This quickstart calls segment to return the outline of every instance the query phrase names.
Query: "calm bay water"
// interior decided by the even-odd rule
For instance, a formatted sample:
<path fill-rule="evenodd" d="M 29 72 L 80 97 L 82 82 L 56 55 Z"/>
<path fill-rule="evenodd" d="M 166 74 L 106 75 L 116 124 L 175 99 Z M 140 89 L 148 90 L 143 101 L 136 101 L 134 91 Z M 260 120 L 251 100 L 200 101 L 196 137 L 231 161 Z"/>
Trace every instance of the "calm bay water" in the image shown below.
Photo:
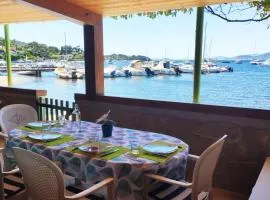
<path fill-rule="evenodd" d="M 250 65 L 248 62 L 240 64 L 228 63 L 230 64 L 217 63 L 221 65 L 228 65 L 234 68 L 234 73 L 207 74 L 201 76 L 201 104 L 221 105 L 239 107 L 270 109 L 270 67 L 266 67 Z M 112 78 L 105 78 L 105 95 L 146 99 L 192 103 L 193 83 L 193 74 L 184 74 L 181 76 L 166 76 L 144 77 L 120 78 L 110 79 Z M 18 75 L 14 72 L 13 87 L 36 89 L 43 89 L 48 90 L 48 97 L 74 101 L 74 93 L 85 93 L 85 84 L 84 80 L 65 80 L 56 78 L 56 75 L 52 72 L 47 72 L 42 74 L 42 77 L 33 77 Z M 6 86 L 6 76 L 0 76 L 0 86 Z M 114 63 L 113 64 L 120 67 L 126 65 L 128 61 L 123 61 Z"/>

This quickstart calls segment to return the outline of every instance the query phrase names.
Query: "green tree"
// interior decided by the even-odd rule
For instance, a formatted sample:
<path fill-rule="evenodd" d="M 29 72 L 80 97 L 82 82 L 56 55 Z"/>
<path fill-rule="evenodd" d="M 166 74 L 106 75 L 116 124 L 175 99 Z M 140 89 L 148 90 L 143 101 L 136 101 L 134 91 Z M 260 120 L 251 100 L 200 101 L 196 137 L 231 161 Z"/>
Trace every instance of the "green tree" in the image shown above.
<path fill-rule="evenodd" d="M 264 0 L 262 1 L 245 2 L 239 3 L 227 3 L 218 5 L 208 6 L 205 7 L 205 11 L 224 20 L 228 22 L 258 22 L 270 19 L 270 0 Z M 176 17 L 179 12 L 188 13 L 192 13 L 193 9 L 191 8 L 187 8 L 189 9 L 173 9 L 164 11 L 148 12 L 139 13 L 136 15 L 141 16 L 145 16 L 149 18 L 154 19 L 159 16 L 167 16 Z M 115 16 L 112 17 L 115 19 L 121 18 L 126 19 L 131 18 L 134 16 L 131 14 L 127 15 Z M 244 16 L 243 14 L 244 12 L 248 13 Z M 270 25 L 267 26 L 270 27 Z"/>
<path fill-rule="evenodd" d="M 73 49 L 72 46 L 68 45 L 64 46 L 61 46 L 60 54 L 62 55 L 71 54 L 72 54 L 73 50 L 72 52 Z"/>

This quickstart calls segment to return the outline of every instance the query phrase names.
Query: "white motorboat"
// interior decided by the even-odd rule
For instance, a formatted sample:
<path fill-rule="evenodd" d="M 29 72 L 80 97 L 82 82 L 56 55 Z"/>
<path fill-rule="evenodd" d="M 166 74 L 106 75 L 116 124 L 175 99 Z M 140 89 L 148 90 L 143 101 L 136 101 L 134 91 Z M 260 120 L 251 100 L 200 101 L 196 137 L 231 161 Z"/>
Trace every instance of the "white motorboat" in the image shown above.
<path fill-rule="evenodd" d="M 107 66 L 109 67 L 105 67 L 104 70 L 104 77 L 109 78 L 121 77 L 125 77 L 127 76 L 124 70 L 120 70 L 116 68 L 118 67 L 112 66 Z"/>
<path fill-rule="evenodd" d="M 136 60 L 135 60 L 131 62 L 128 66 L 123 68 L 123 71 L 126 73 L 130 74 L 132 76 L 147 76 L 146 70 L 145 69 L 150 66 L 149 65 L 145 65 L 142 61 Z"/>
<path fill-rule="evenodd" d="M 79 72 L 75 69 L 63 67 L 59 67 L 55 69 L 55 73 L 59 78 L 66 79 L 81 79 L 85 76 L 83 74 Z"/>
<path fill-rule="evenodd" d="M 160 61 L 158 64 L 158 65 L 151 67 L 150 68 L 151 71 L 154 72 L 154 75 L 175 75 L 176 73 L 174 69 L 175 68 L 170 68 L 170 66 L 167 61 Z"/>
<path fill-rule="evenodd" d="M 124 72 L 128 73 L 132 76 L 147 76 L 147 74 L 145 70 L 146 69 L 138 69 L 130 67 L 124 67 L 123 70 Z"/>
<path fill-rule="evenodd" d="M 261 63 L 263 66 L 269 66 L 270 68 L 270 59 L 267 60 Z"/>
<path fill-rule="evenodd" d="M 251 61 L 250 60 L 250 64 L 255 65 L 261 65 L 263 61 L 261 60 L 256 59 Z"/>
<path fill-rule="evenodd" d="M 180 69 L 179 70 L 183 73 L 193 73 L 194 69 L 193 65 L 189 64 L 185 64 L 187 65 L 180 65 L 176 67 Z"/>
<path fill-rule="evenodd" d="M 0 66 L 6 66 L 6 61 L 2 60 L 0 60 Z"/>
<path fill-rule="evenodd" d="M 108 78 L 113 76 L 111 75 L 116 72 L 116 67 L 114 66 L 107 66 L 109 67 L 105 67 L 104 70 L 104 77 Z"/>
<path fill-rule="evenodd" d="M 212 63 L 209 65 L 205 63 L 204 62 L 201 66 L 201 73 L 212 73 L 229 72 L 233 72 L 233 68 L 224 66 L 217 66 L 217 65 Z M 182 73 L 193 73 L 194 69 L 194 66 L 192 65 L 181 65 L 183 66 L 178 66 L 179 70 L 181 70 Z"/>

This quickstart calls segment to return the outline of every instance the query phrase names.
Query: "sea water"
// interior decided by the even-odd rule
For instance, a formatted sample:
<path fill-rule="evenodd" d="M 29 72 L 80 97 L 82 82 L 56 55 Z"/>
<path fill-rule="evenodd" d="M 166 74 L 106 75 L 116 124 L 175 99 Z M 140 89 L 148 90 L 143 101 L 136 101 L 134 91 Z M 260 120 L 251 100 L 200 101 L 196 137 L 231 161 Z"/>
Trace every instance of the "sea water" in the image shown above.
<path fill-rule="evenodd" d="M 217 62 L 218 65 L 233 67 L 234 72 L 230 73 L 207 74 L 201 76 L 201 88 L 200 103 L 204 104 L 228 106 L 266 109 L 270 109 L 270 67 L 259 66 L 250 64 L 246 61 L 241 64 L 229 63 L 223 63 Z M 193 74 L 183 74 L 180 76 L 161 76 L 147 77 L 115 78 L 104 78 L 105 91 L 105 95 L 144 99 L 190 103 L 192 102 L 193 86 Z M 19 75 L 13 72 L 13 87 L 36 89 L 43 89 L 48 91 L 48 97 L 52 98 L 74 101 L 74 93 L 80 93 L 85 94 L 85 80 L 66 80 L 57 78 L 54 72 L 43 72 L 41 77 L 34 77 Z M 128 64 L 128 61 L 115 61 L 112 63 L 118 67 L 122 67 Z M 7 83 L 6 76 L 1 75 L 0 78 L 0 85 L 5 87 Z"/>

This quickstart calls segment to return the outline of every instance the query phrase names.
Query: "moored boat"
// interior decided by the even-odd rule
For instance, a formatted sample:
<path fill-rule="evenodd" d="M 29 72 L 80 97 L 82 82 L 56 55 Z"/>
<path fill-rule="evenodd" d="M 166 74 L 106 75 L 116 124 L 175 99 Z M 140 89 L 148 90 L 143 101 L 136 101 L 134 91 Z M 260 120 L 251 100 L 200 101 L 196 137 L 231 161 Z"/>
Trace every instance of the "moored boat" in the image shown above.
<path fill-rule="evenodd" d="M 260 64 L 264 65 L 262 66 L 269 66 L 270 68 L 270 59 L 266 60 Z"/>
<path fill-rule="evenodd" d="M 34 76 L 36 75 L 36 71 L 19 71 L 17 74 L 21 75 Z"/>
<path fill-rule="evenodd" d="M 81 79 L 85 76 L 83 74 L 79 72 L 75 69 L 73 68 L 59 67 L 55 69 L 55 73 L 57 76 L 58 77 L 64 79 Z"/>
<path fill-rule="evenodd" d="M 249 62 L 249 63 L 253 65 L 261 65 L 263 61 L 258 59 L 256 59 Z"/>
<path fill-rule="evenodd" d="M 242 64 L 244 62 L 241 60 L 235 60 L 235 64 Z"/>

